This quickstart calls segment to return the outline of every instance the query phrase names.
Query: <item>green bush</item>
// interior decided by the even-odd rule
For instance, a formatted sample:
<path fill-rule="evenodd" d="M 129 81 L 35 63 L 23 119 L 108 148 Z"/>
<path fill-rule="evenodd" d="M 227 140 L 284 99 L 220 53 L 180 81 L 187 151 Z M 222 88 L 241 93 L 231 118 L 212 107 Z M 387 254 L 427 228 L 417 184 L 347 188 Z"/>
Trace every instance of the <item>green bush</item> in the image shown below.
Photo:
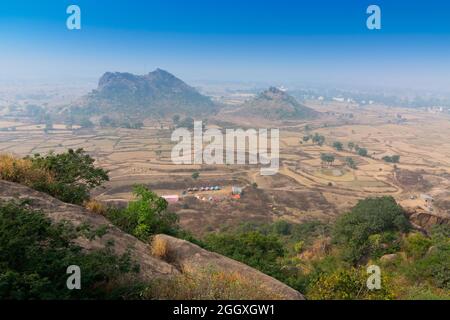
<path fill-rule="evenodd" d="M 406 252 L 408 256 L 414 258 L 414 259 L 418 259 L 422 257 L 426 254 L 432 243 L 431 239 L 427 238 L 427 237 L 420 233 L 412 233 L 407 236 L 405 240 L 404 247 Z"/>
<path fill-rule="evenodd" d="M 365 157 L 369 156 L 368 155 L 368 150 L 365 148 L 358 148 L 357 151 L 358 155 Z"/>
<path fill-rule="evenodd" d="M 382 158 L 385 162 L 392 163 L 399 163 L 400 159 L 400 156 L 398 155 L 394 155 L 392 156 L 385 156 Z"/>
<path fill-rule="evenodd" d="M 106 215 L 111 222 L 126 232 L 131 234 L 142 240 L 147 241 L 152 234 L 163 233 L 171 235 L 175 235 L 178 231 L 178 216 L 174 213 L 167 211 L 168 204 L 166 200 L 162 198 L 142 185 L 139 185 L 134 188 L 133 194 L 138 198 L 134 201 L 131 201 L 125 209 L 119 209 L 115 208 L 109 209 Z"/>
<path fill-rule="evenodd" d="M 129 285 L 123 286 L 118 284 L 120 278 L 127 274 L 131 276 L 138 271 L 138 266 L 133 263 L 128 254 L 117 256 L 113 254 L 111 248 L 89 252 L 85 252 L 78 246 L 70 242 L 78 236 L 77 232 L 66 225 L 52 225 L 42 212 L 26 210 L 23 204 L 9 203 L 0 206 L 0 299 L 112 299 L 130 297 L 135 297 L 139 290 L 140 285 L 132 280 Z M 66 283 L 68 276 L 65 271 L 69 265 L 77 265 L 82 269 L 81 284 L 82 290 L 67 290 Z"/>
<path fill-rule="evenodd" d="M 333 142 L 333 147 L 338 151 L 342 151 L 343 149 L 343 144 L 340 142 L 337 141 Z"/>
<path fill-rule="evenodd" d="M 282 244 L 276 235 L 265 235 L 257 231 L 251 231 L 234 234 L 230 233 L 222 234 L 211 234 L 206 237 L 204 242 L 208 250 L 214 251 L 236 260 L 240 261 L 261 271 L 270 275 L 275 276 L 279 274 L 279 265 L 277 260 L 285 255 L 284 249 Z"/>
<path fill-rule="evenodd" d="M 309 291 L 307 297 L 311 299 L 340 300 L 361 300 L 366 299 L 370 300 L 374 299 L 379 300 L 389 300 L 395 298 L 390 284 L 386 277 L 382 277 L 380 289 L 369 290 L 366 282 L 368 277 L 365 268 L 348 268 L 338 270 L 331 273 L 322 274 L 311 286 Z"/>
<path fill-rule="evenodd" d="M 409 222 L 404 214 L 403 210 L 392 197 L 385 196 L 378 198 L 370 198 L 359 201 L 358 203 L 350 212 L 343 215 L 336 221 L 333 232 L 333 242 L 339 245 L 342 249 L 343 259 L 350 262 L 355 263 L 359 262 L 363 257 L 370 253 L 370 244 L 369 237 L 376 234 L 380 234 L 386 232 L 405 232 L 409 230 L 410 226 Z"/>
<path fill-rule="evenodd" d="M 416 282 L 425 282 L 435 287 L 447 290 L 450 290 L 450 247 L 449 226 L 436 226 L 432 229 L 431 240 L 420 235 L 416 235 L 408 237 L 408 242 L 406 247 L 415 258 L 416 260 L 406 267 L 406 273 L 409 278 Z"/>
<path fill-rule="evenodd" d="M 96 168 L 94 165 L 95 160 L 91 157 L 82 149 L 74 150 L 70 148 L 67 152 L 59 154 L 50 153 L 44 156 L 36 154 L 32 157 L 25 158 L 32 162 L 32 166 L 37 170 L 44 170 L 50 173 L 55 180 L 50 182 L 44 180 L 36 182 L 30 186 L 38 190 L 47 193 L 65 202 L 76 204 L 80 204 L 89 199 L 89 193 L 91 189 L 100 185 L 104 182 L 109 180 L 107 171 L 100 168 Z"/>

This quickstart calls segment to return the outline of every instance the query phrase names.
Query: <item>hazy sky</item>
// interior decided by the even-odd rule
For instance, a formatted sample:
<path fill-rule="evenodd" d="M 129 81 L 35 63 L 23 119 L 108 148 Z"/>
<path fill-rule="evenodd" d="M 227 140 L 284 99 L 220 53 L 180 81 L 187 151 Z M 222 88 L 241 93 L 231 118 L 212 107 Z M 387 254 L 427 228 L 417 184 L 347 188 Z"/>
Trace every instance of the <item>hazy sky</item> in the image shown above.
<path fill-rule="evenodd" d="M 440 0 L 327 0 L 292 1 L 198 0 L 102 0 L 32 0 L 2 0 L 0 4 L 0 79 L 19 78 L 57 78 L 67 81 L 79 77 L 99 77 L 104 71 L 126 71 L 142 74 L 159 67 L 165 69 L 186 80 L 285 81 L 315 81 L 408 87 L 450 89 L 450 1 Z M 371 4 L 378 4 L 382 10 L 382 30 L 371 31 L 366 28 L 366 9 Z M 71 4 L 79 5 L 82 12 L 82 30 L 69 31 L 66 27 L 66 8 Z"/>

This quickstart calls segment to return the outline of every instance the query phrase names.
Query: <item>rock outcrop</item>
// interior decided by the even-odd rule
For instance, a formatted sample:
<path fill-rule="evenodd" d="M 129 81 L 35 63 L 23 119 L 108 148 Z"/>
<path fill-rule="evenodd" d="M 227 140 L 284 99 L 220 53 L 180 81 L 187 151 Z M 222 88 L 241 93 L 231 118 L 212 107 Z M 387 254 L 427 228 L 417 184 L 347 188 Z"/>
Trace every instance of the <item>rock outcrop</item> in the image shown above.
<path fill-rule="evenodd" d="M 413 225 L 417 227 L 418 230 L 422 229 L 422 231 L 427 231 L 435 225 L 450 224 L 450 219 L 447 217 L 442 215 L 438 215 L 432 212 L 429 212 L 425 210 L 416 208 L 417 209 L 410 209 L 406 211 L 406 214 Z"/>
<path fill-rule="evenodd" d="M 234 272 L 240 273 L 244 277 L 263 287 L 266 287 L 276 294 L 292 300 L 300 299 L 304 299 L 303 295 L 279 281 L 242 263 L 216 253 L 210 252 L 196 245 L 184 240 L 161 234 L 154 237 L 161 239 L 167 243 L 168 248 L 171 261 L 180 268 L 189 270 L 213 268 L 219 271 Z"/>
<path fill-rule="evenodd" d="M 281 282 L 246 265 L 218 254 L 207 251 L 192 243 L 165 235 L 155 235 L 168 243 L 172 259 L 168 262 L 151 254 L 151 246 L 124 232 L 110 223 L 105 217 L 91 212 L 82 207 L 62 202 L 44 193 L 39 192 L 22 185 L 0 180 L 0 202 L 17 201 L 24 201 L 29 208 L 35 210 L 40 210 L 54 223 L 66 221 L 76 226 L 86 225 L 94 230 L 106 227 L 106 233 L 100 237 L 91 238 L 79 237 L 74 241 L 85 250 L 92 250 L 104 248 L 112 243 L 115 254 L 123 254 L 130 251 L 131 256 L 140 266 L 140 275 L 142 279 L 150 281 L 157 278 L 168 278 L 182 273 L 183 269 L 200 270 L 206 267 L 212 267 L 219 271 L 240 273 L 244 277 L 255 281 L 259 287 L 266 287 L 286 299 L 304 299 L 303 295 Z"/>
<path fill-rule="evenodd" d="M 110 243 L 114 243 L 113 249 L 116 254 L 124 254 L 129 250 L 133 259 L 139 263 L 143 280 L 150 280 L 156 277 L 162 277 L 180 273 L 175 267 L 162 260 L 152 257 L 149 245 L 122 231 L 113 225 L 104 217 L 100 215 L 92 213 L 82 207 L 65 203 L 58 200 L 44 193 L 39 192 L 22 185 L 0 180 L 0 202 L 26 200 L 29 208 L 35 210 L 40 210 L 55 223 L 66 221 L 71 223 L 76 227 L 83 224 L 90 227 L 94 230 L 103 227 L 107 227 L 107 233 L 101 237 L 96 237 L 92 240 L 82 237 L 76 239 L 75 243 L 87 250 L 92 250 L 104 248 Z"/>

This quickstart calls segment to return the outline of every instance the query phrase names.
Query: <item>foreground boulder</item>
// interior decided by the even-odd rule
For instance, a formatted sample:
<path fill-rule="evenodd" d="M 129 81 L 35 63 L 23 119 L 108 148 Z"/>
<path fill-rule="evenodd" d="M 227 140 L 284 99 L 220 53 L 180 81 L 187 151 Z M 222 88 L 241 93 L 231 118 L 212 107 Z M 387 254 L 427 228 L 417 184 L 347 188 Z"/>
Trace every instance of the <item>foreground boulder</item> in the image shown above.
<path fill-rule="evenodd" d="M 182 270 L 199 270 L 213 268 L 219 271 L 232 272 L 236 272 L 240 274 L 244 277 L 263 287 L 265 287 L 285 299 L 296 300 L 303 300 L 304 296 L 297 291 L 293 289 L 281 282 L 257 270 L 242 263 L 216 253 L 208 251 L 192 243 L 166 235 L 161 234 L 154 237 L 154 241 L 164 241 L 167 245 L 168 251 L 168 260 Z"/>
<path fill-rule="evenodd" d="M 101 237 L 96 237 L 93 239 L 88 239 L 84 237 L 80 237 L 76 239 L 75 243 L 86 250 L 93 250 L 105 248 L 110 243 L 114 243 L 113 250 L 116 254 L 121 255 L 129 251 L 132 257 L 140 266 L 142 280 L 150 280 L 156 277 L 162 277 L 179 273 L 179 271 L 171 265 L 166 262 L 152 256 L 150 250 L 149 245 L 122 231 L 113 225 L 104 217 L 98 214 L 94 214 L 82 207 L 65 203 L 44 193 L 36 191 L 25 186 L 18 184 L 0 180 L 0 202 L 26 200 L 27 207 L 34 210 L 40 210 L 52 221 L 56 223 L 65 221 L 69 222 L 75 227 L 83 225 L 88 226 L 93 230 L 101 228 L 106 228 L 106 234 Z"/>
<path fill-rule="evenodd" d="M 165 235 L 156 235 L 155 239 L 161 239 L 168 244 L 171 259 L 165 259 L 154 254 L 150 245 L 124 232 L 110 223 L 104 216 L 93 213 L 82 207 L 65 203 L 46 194 L 34 190 L 22 185 L 0 180 L 0 203 L 11 201 L 24 201 L 29 209 L 42 211 L 53 223 L 70 222 L 74 227 L 87 226 L 91 230 L 103 229 L 107 231 L 101 236 L 91 237 L 80 236 L 75 240 L 76 244 L 86 250 L 95 250 L 109 247 L 113 243 L 112 249 L 118 256 L 130 251 L 131 258 L 140 265 L 140 272 L 139 277 L 144 281 L 151 281 L 157 279 L 168 279 L 181 274 L 185 270 L 201 270 L 208 266 L 221 271 L 239 273 L 244 277 L 255 281 L 255 289 L 262 286 L 275 292 L 284 299 L 305 299 L 300 293 L 275 279 L 241 263 L 218 254 L 207 251 L 189 242 Z"/>

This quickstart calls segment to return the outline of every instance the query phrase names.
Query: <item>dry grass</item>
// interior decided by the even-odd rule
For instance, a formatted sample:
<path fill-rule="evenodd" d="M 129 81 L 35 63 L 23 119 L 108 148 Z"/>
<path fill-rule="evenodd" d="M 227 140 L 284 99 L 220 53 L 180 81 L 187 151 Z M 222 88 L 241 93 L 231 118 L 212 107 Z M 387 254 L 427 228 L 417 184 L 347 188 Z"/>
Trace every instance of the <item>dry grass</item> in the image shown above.
<path fill-rule="evenodd" d="M 105 215 L 107 211 L 107 210 L 106 206 L 102 203 L 94 199 L 86 202 L 84 206 L 85 206 L 86 209 L 96 214 L 103 215 Z"/>
<path fill-rule="evenodd" d="M 2 154 L 0 157 L 0 179 L 23 184 L 29 186 L 31 186 L 37 183 L 49 183 L 53 181 L 53 177 L 50 172 L 37 168 L 33 167 L 32 161 L 27 159 L 23 159 L 17 158 L 12 155 L 8 154 Z"/>
<path fill-rule="evenodd" d="M 169 246 L 167 240 L 161 238 L 157 236 L 153 238 L 151 245 L 151 254 L 154 256 L 164 260 L 167 260 L 169 256 Z"/>
<path fill-rule="evenodd" d="M 203 269 L 184 273 L 169 280 L 159 280 L 154 282 L 146 292 L 147 298 L 167 300 L 276 300 L 283 299 L 283 296 L 272 291 L 271 289 L 243 276 L 236 272 L 231 272 L 217 271 L 213 269 Z"/>

